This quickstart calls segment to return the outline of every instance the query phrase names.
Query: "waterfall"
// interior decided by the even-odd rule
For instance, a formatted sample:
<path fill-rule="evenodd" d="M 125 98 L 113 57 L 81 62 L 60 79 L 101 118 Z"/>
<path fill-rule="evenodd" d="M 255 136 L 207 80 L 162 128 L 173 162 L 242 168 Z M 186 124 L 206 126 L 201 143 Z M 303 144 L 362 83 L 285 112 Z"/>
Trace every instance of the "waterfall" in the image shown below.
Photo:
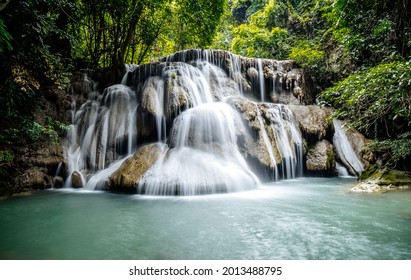
<path fill-rule="evenodd" d="M 140 183 L 140 192 L 145 194 L 164 195 L 176 194 L 181 195 L 190 195 L 238 191 L 252 188 L 260 182 L 250 169 L 245 160 L 238 150 L 236 132 L 236 127 L 241 124 L 241 116 L 228 105 L 222 102 L 217 102 L 210 104 L 206 103 L 190 109 L 184 112 L 175 120 L 170 138 L 170 148 L 165 156 L 156 163 L 146 174 Z"/>
<path fill-rule="evenodd" d="M 264 75 L 264 71 L 263 66 L 262 59 L 257 59 L 258 71 L 259 88 L 260 90 L 260 99 L 263 103 L 265 100 L 265 96 L 266 92 L 265 87 Z"/>
<path fill-rule="evenodd" d="M 352 147 L 343 128 L 341 121 L 337 120 L 333 120 L 334 127 L 335 131 L 333 138 L 334 145 L 338 156 L 340 159 L 342 164 L 346 167 L 350 174 L 355 175 L 360 175 L 364 170 L 364 166 L 357 156 Z"/>
<path fill-rule="evenodd" d="M 67 154 L 68 170 L 70 174 L 75 171 L 82 175 L 83 184 L 86 176 L 91 175 L 106 168 L 112 163 L 119 159 L 121 154 L 130 154 L 134 151 L 133 138 L 136 128 L 136 98 L 134 92 L 126 86 L 118 84 L 105 89 L 104 93 L 96 98 L 93 94 L 86 103 L 85 102 L 74 115 L 73 123 L 70 128 L 68 135 Z M 117 141 L 125 137 L 126 141 Z"/>
<path fill-rule="evenodd" d="M 65 185 L 95 189 L 106 189 L 109 178 L 136 153 L 142 145 L 154 142 L 160 142 L 167 147 L 136 183 L 136 192 L 151 195 L 190 195 L 248 190 L 257 187 L 260 181 L 256 174 L 256 169 L 265 166 L 271 170 L 275 180 L 302 176 L 302 139 L 300 129 L 295 123 L 291 112 L 286 106 L 264 102 L 268 90 L 290 89 L 285 94 L 290 94 L 291 86 L 282 85 L 277 77 L 291 71 L 286 64 L 277 63 L 277 71 L 273 72 L 274 62 L 269 64 L 276 86 L 271 82 L 270 87 L 265 84 L 266 77 L 263 69 L 268 61 L 260 59 L 255 63 L 227 52 L 207 50 L 192 50 L 175 53 L 158 62 L 145 65 L 125 65 L 126 73 L 119 84 L 108 87 L 101 94 L 97 91 L 90 92 L 88 100 L 77 109 L 74 105 L 72 112 L 73 120 L 67 137 L 66 152 L 69 176 Z M 256 67 L 260 99 L 260 103 L 249 100 L 253 96 L 252 82 L 246 78 L 247 67 Z M 234 97 L 246 107 L 240 108 L 228 100 Z"/>
<path fill-rule="evenodd" d="M 289 179 L 301 176 L 303 172 L 302 168 L 303 148 L 301 133 L 297 129 L 292 113 L 288 108 L 283 105 L 272 104 L 270 109 L 268 110 L 271 114 L 273 120 L 270 126 L 273 131 L 276 141 L 278 147 L 282 157 L 282 178 Z"/>

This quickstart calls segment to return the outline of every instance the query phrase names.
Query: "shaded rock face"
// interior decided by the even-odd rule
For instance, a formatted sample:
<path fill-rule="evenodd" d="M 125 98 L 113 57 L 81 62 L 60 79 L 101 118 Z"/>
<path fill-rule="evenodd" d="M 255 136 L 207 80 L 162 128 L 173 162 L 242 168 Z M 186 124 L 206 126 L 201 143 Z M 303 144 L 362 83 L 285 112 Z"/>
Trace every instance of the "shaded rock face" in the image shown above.
<path fill-rule="evenodd" d="M 24 170 L 23 172 L 14 179 L 14 183 L 21 191 L 32 189 L 45 189 L 53 187 L 54 185 L 53 177 L 55 176 L 59 169 L 59 166 L 63 165 L 65 160 L 64 157 L 63 147 L 59 145 L 50 145 L 48 146 L 44 146 L 36 149 L 28 148 L 16 148 L 19 155 L 16 161 Z M 62 171 L 59 175 L 64 177 L 66 175 Z"/>
<path fill-rule="evenodd" d="M 311 147 L 309 149 L 306 156 L 306 166 L 307 170 L 315 174 L 327 174 L 325 173 L 331 174 L 334 172 L 336 165 L 336 158 L 333 145 L 326 140 L 321 140 Z"/>
<path fill-rule="evenodd" d="M 23 190 L 28 189 L 44 189 L 49 188 L 52 184 L 52 178 L 48 173 L 46 168 L 35 167 L 31 167 L 24 172 L 24 174 L 20 175 L 16 180 L 18 184 Z"/>

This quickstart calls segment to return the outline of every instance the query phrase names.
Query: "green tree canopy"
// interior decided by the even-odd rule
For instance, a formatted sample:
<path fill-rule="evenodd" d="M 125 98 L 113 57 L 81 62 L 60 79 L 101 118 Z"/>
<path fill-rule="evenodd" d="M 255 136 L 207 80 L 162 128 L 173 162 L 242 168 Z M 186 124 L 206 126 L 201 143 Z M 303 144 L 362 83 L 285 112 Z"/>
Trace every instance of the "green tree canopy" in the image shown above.
<path fill-rule="evenodd" d="M 139 64 L 147 60 L 152 52 L 157 52 L 158 56 L 165 52 L 188 47 L 206 47 L 211 43 L 224 10 L 224 0 L 212 1 L 199 0 L 195 1 L 189 0 L 154 0 L 150 1 L 136 0 L 110 0 L 106 1 L 88 0 L 80 0 L 78 4 L 82 13 L 81 19 L 73 24 L 73 30 L 79 30 L 79 44 L 76 55 L 86 58 L 92 67 L 113 65 L 125 63 L 134 63 Z M 164 41 L 173 42 L 165 46 Z"/>

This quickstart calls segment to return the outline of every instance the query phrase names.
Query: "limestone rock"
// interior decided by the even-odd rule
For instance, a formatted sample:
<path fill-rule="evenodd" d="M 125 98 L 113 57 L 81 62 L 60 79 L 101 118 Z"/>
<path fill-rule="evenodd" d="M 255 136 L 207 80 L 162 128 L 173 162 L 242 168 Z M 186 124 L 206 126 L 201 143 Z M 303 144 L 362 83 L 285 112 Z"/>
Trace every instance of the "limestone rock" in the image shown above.
<path fill-rule="evenodd" d="M 23 189 L 43 189 L 50 188 L 52 183 L 52 178 L 47 173 L 47 169 L 45 168 L 36 167 L 32 167 L 28 169 L 24 171 L 24 173 L 16 178 L 16 182 L 22 190 Z"/>
<path fill-rule="evenodd" d="M 156 143 L 154 144 L 146 145 L 138 150 L 134 155 L 130 157 L 109 177 L 108 186 L 107 186 L 109 190 L 119 192 L 124 192 L 135 193 L 139 182 L 147 170 L 157 161 L 159 157 L 164 151 L 166 146 L 163 144 Z"/>
<path fill-rule="evenodd" d="M 308 171 L 316 172 L 321 172 L 330 173 L 334 171 L 336 163 L 335 160 L 335 154 L 334 149 L 331 143 L 330 144 L 327 140 L 323 140 L 318 142 L 312 147 L 308 151 L 306 158 L 306 167 Z"/>
<path fill-rule="evenodd" d="M 314 105 L 303 106 L 299 105 L 288 105 L 289 109 L 293 112 L 295 118 L 301 130 L 307 137 L 309 144 L 312 144 L 318 140 L 324 139 L 328 134 L 331 127 L 327 119 L 331 114 L 330 109 Z"/>
<path fill-rule="evenodd" d="M 358 183 L 357 185 L 350 189 L 351 191 L 355 192 L 374 193 L 383 193 L 387 191 L 387 189 L 382 186 L 379 185 L 374 182 L 360 182 L 362 183 Z"/>
<path fill-rule="evenodd" d="M 281 155 L 280 155 L 276 145 L 276 141 L 272 130 L 267 127 L 267 124 L 270 120 L 264 118 L 269 108 L 263 104 L 255 103 L 245 98 L 240 97 L 230 98 L 229 103 L 240 112 L 247 125 L 247 129 L 238 129 L 238 136 L 242 141 L 242 145 L 241 149 L 247 158 L 251 158 L 261 166 L 269 168 L 274 168 L 268 148 L 271 148 L 275 162 L 281 162 Z M 265 139 L 266 136 L 271 147 L 267 147 Z M 260 112 L 260 119 L 258 115 L 257 108 Z"/>
<path fill-rule="evenodd" d="M 32 155 L 32 159 L 31 160 L 34 164 L 38 166 L 51 167 L 55 167 L 59 165 L 60 163 L 64 161 L 64 157 L 63 148 L 61 145 L 54 145 L 50 146 L 46 146 L 39 149 Z"/>
<path fill-rule="evenodd" d="M 386 168 L 381 169 L 376 166 L 378 165 L 372 165 L 365 170 L 363 174 L 359 177 L 360 183 L 356 186 L 358 190 L 365 187 L 363 186 L 368 186 L 372 185 L 379 186 L 386 190 L 407 188 L 411 187 L 411 173 L 409 172 L 397 170 Z"/>

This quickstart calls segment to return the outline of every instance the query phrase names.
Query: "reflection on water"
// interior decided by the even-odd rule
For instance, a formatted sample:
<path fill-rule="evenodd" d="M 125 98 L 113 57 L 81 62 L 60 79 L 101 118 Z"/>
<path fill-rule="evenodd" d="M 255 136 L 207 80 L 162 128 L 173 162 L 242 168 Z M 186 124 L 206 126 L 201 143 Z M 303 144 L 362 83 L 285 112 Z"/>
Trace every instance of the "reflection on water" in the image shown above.
<path fill-rule="evenodd" d="M 378 194 L 362 194 L 349 192 L 349 188 L 355 181 L 351 179 L 331 178 L 302 178 L 265 184 L 254 190 L 236 193 L 186 197 L 164 197 L 119 195 L 101 192 L 67 191 L 43 191 L 28 197 L 15 197 L 0 202 L 0 259 L 6 259 L 411 259 L 411 192 L 407 191 Z"/>

